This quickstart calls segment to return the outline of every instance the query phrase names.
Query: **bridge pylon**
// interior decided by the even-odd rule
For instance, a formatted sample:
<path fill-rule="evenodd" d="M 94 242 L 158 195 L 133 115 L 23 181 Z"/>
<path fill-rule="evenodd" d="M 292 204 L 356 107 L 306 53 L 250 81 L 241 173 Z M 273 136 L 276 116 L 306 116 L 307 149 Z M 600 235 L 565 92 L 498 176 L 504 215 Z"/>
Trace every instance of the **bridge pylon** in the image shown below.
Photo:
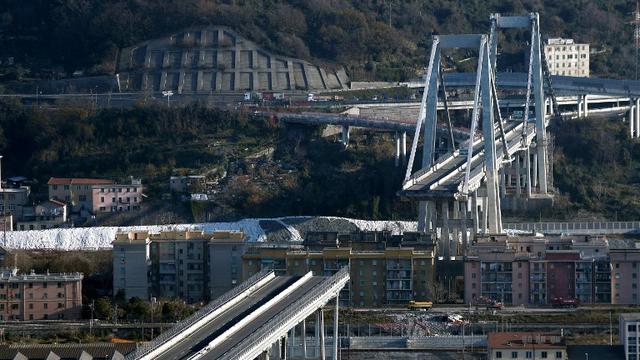
<path fill-rule="evenodd" d="M 478 59 L 469 140 L 449 156 L 467 159 L 464 167 L 464 180 L 456 191 L 439 194 L 431 192 L 419 198 L 418 231 L 434 231 L 440 227 L 439 253 L 446 257 L 459 253 L 457 249 L 460 233 L 465 247 L 469 226 L 474 234 L 480 223 L 484 232 L 495 234 L 502 232 L 498 175 L 499 161 L 496 154 L 496 128 L 505 148 L 503 125 L 497 106 L 497 98 L 495 82 L 495 73 L 491 64 L 488 35 L 479 34 L 434 36 L 429 65 L 425 78 L 425 87 L 403 187 L 434 168 L 438 160 L 435 150 L 436 138 L 438 92 L 442 77 L 440 63 L 442 49 L 478 49 Z M 483 175 L 480 180 L 477 173 L 472 173 L 470 164 L 477 161 L 479 153 L 484 153 Z M 419 170 L 414 173 L 413 168 L 421 134 L 423 138 L 422 157 Z M 475 135 L 481 124 L 482 136 Z M 478 197 L 479 193 L 483 196 L 478 207 Z M 484 179 L 483 187 L 479 190 L 482 179 Z M 482 216 L 477 212 L 481 208 Z"/>
<path fill-rule="evenodd" d="M 544 93 L 544 83 L 543 70 L 546 60 L 543 56 L 544 46 L 541 39 L 538 13 L 531 13 L 527 16 L 505 16 L 495 13 L 490 16 L 491 22 L 490 43 L 492 68 L 496 70 L 497 60 L 497 48 L 498 38 L 497 33 L 499 29 L 520 28 L 529 29 L 531 34 L 528 69 L 526 102 L 522 120 L 526 124 L 529 120 L 529 109 L 531 93 L 533 92 L 535 113 L 536 137 L 536 146 L 535 151 L 537 162 L 537 172 L 535 181 L 538 185 L 540 194 L 548 194 L 548 166 L 546 126 L 547 122 L 546 106 L 547 102 Z M 549 75 L 546 74 L 550 96 L 548 100 L 552 111 L 557 105 Z M 523 150 L 528 153 L 531 144 L 523 142 Z M 527 153 L 525 161 L 528 165 L 532 162 Z M 527 174 L 531 174 L 530 167 L 527 167 Z M 531 186 L 531 181 L 527 181 L 527 187 Z M 523 127 L 524 131 L 528 127 Z"/>

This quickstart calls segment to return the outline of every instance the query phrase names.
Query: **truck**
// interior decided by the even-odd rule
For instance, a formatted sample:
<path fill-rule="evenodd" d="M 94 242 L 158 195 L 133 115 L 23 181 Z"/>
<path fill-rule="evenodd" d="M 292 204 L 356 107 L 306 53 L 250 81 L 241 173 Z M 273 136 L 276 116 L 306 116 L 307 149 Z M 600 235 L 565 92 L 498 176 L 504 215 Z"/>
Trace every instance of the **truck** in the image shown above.
<path fill-rule="evenodd" d="M 431 309 L 433 305 L 434 304 L 430 301 L 410 301 L 407 307 L 409 310 L 420 311 L 427 311 Z"/>
<path fill-rule="evenodd" d="M 579 306 L 579 300 L 577 299 L 572 298 L 554 297 L 551 302 L 551 303 L 554 308 L 575 308 Z"/>

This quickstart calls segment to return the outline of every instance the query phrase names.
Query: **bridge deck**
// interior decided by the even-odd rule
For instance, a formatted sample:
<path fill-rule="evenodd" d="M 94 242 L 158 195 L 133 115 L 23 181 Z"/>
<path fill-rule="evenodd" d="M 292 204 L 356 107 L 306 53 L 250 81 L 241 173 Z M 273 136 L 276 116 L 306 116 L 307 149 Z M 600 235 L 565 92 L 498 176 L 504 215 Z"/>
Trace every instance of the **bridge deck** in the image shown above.
<path fill-rule="evenodd" d="M 277 277 L 258 289 L 249 296 L 195 332 L 184 340 L 172 347 L 156 359 L 162 360 L 172 360 L 187 359 L 205 346 L 211 341 L 247 315 L 289 286 L 300 277 L 283 276 Z"/>
<path fill-rule="evenodd" d="M 251 334 L 257 329 L 264 325 L 280 313 L 287 309 L 298 300 L 303 297 L 308 293 L 316 286 L 322 283 L 327 277 L 314 276 L 290 294 L 275 304 L 269 309 L 255 318 L 237 332 L 233 334 L 209 352 L 205 354 L 204 359 L 218 359 Z"/>
<path fill-rule="evenodd" d="M 426 199 L 441 197 L 454 197 L 460 195 L 461 187 L 465 177 L 467 156 L 463 153 L 457 152 L 446 155 L 438 160 L 435 166 L 422 173 L 416 174 L 403 185 L 400 195 L 413 198 Z M 483 168 L 484 164 L 484 139 L 474 144 L 471 164 L 470 179 L 470 191 L 478 188 L 484 174 Z M 522 139 L 522 127 L 521 122 L 506 123 L 505 136 L 509 157 L 521 147 Z M 500 168 L 501 160 L 505 154 L 505 150 L 502 141 L 496 135 L 496 152 Z M 535 123 L 529 122 L 527 130 L 528 141 L 532 140 L 535 134 Z"/>

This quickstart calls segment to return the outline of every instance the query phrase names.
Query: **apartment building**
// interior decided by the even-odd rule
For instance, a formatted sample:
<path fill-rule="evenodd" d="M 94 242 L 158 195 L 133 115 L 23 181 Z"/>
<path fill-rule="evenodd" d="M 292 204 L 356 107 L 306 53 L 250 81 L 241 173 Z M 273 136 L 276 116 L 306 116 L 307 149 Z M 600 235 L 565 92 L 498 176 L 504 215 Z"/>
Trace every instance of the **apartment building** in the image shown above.
<path fill-rule="evenodd" d="M 429 235 L 414 233 L 406 233 L 400 237 L 383 232 L 364 232 L 340 235 L 334 232 L 322 233 L 309 233 L 303 244 L 293 244 L 255 243 L 250 245 L 242 258 L 243 278 L 247 278 L 264 268 L 273 268 L 278 274 L 302 275 L 312 270 L 315 274 L 332 275 L 346 265 L 350 267 L 351 282 L 340 292 L 340 300 L 344 305 L 365 307 L 369 306 L 402 305 L 406 304 L 411 300 L 430 300 L 434 275 L 434 244 Z"/>
<path fill-rule="evenodd" d="M 614 244 L 611 244 L 617 247 L 610 249 L 610 253 L 611 271 L 612 275 L 611 280 L 611 303 L 615 304 L 640 305 L 640 280 L 638 275 L 640 272 L 640 250 L 636 245 L 634 241 L 619 241 Z"/>
<path fill-rule="evenodd" d="M 539 238 L 533 237 L 514 237 L 502 236 L 481 237 L 470 247 L 464 263 L 465 281 L 465 303 L 472 303 L 481 297 L 487 297 L 508 304 L 520 305 L 524 304 L 543 305 L 550 304 L 554 298 L 577 299 L 583 303 L 611 303 L 611 271 L 609 267 L 608 242 L 602 238 L 580 237 Z"/>
<path fill-rule="evenodd" d="M 65 202 L 70 205 L 70 211 L 74 212 L 89 211 L 93 211 L 93 185 L 104 186 L 115 183 L 111 180 L 103 179 L 81 178 L 61 178 L 51 177 L 48 182 L 48 187 L 49 199 L 53 199 Z"/>
<path fill-rule="evenodd" d="M 52 199 L 35 206 L 34 213 L 23 217 L 22 221 L 18 221 L 16 227 L 20 230 L 24 230 L 47 229 L 61 226 L 67 222 L 68 218 L 67 204 L 61 201 Z"/>
<path fill-rule="evenodd" d="M 82 283 L 83 275 L 79 273 L 63 274 L 65 273 L 38 274 L 32 273 L 19 275 L 16 268 L 10 269 L 0 269 L 0 321 L 15 320 L 80 319 L 82 306 Z"/>
<path fill-rule="evenodd" d="M 549 70 L 552 75 L 560 75 L 582 77 L 589 77 L 590 73 L 589 62 L 589 44 L 581 44 L 575 43 L 573 39 L 555 38 L 550 38 L 544 46 L 544 49 Z"/>
<path fill-rule="evenodd" d="M 624 348 L 625 359 L 632 360 L 640 359 L 640 313 L 625 313 L 619 315 L 619 342 Z"/>
<path fill-rule="evenodd" d="M 111 184 L 95 185 L 91 186 L 91 209 L 94 214 L 139 210 L 143 199 L 143 187 L 140 179 L 132 179 L 130 184 Z"/>
<path fill-rule="evenodd" d="M 29 213 L 30 204 L 29 200 L 30 194 L 30 186 L 19 186 L 11 187 L 4 184 L 0 188 L 0 212 L 4 212 L 13 216 L 13 220 L 21 220 L 25 215 Z"/>
<path fill-rule="evenodd" d="M 494 332 L 488 334 L 487 340 L 488 350 L 488 359 L 492 360 L 507 359 L 555 360 L 567 360 L 567 346 L 563 338 L 559 334 L 545 333 L 521 332 Z"/>
<path fill-rule="evenodd" d="M 191 303 L 210 300 L 223 294 L 241 281 L 241 258 L 245 245 L 244 233 L 236 231 L 219 231 L 211 233 L 200 231 L 168 231 L 156 233 L 141 232 L 117 233 L 113 246 L 113 271 L 114 293 L 124 292 L 125 299 L 135 297 L 146 299 L 152 297 L 181 298 Z"/>

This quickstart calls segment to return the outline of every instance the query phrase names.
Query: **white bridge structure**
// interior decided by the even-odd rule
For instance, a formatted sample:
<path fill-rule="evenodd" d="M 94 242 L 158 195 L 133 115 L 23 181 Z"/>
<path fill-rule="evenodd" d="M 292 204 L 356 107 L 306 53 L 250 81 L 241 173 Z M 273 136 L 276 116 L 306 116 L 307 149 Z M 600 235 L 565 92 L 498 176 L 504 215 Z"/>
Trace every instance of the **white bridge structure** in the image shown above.
<path fill-rule="evenodd" d="M 287 351 L 292 347 L 287 345 L 290 335 L 295 344 L 295 334 L 299 332 L 302 343 L 302 357 L 313 359 L 327 359 L 323 308 L 334 298 L 333 325 L 334 335 L 338 326 L 338 307 L 340 290 L 349 282 L 349 270 L 345 267 L 331 276 L 315 276 L 310 272 L 302 276 L 275 276 L 274 271 L 264 271 L 260 272 L 181 322 L 149 343 L 145 344 L 129 355 L 126 359 L 159 359 L 163 360 L 186 359 L 242 359 L 246 360 L 278 358 L 287 359 Z M 315 315 L 315 329 L 313 338 L 307 338 L 306 320 Z M 337 359 L 338 347 L 339 343 L 334 336 L 331 342 L 331 359 Z"/>
<path fill-rule="evenodd" d="M 506 199 L 508 193 L 516 196 L 515 206 L 537 202 L 548 203 L 552 201 L 549 191 L 552 178 L 548 149 L 546 129 L 551 118 L 560 116 L 559 105 L 567 101 L 566 94 L 571 94 L 577 106 L 577 117 L 588 116 L 590 96 L 595 101 L 614 102 L 615 111 L 629 111 L 631 137 L 637 137 L 640 124 L 639 104 L 640 82 L 562 77 L 552 77 L 548 72 L 539 29 L 539 14 L 533 12 L 527 16 L 503 16 L 494 13 L 491 17 L 491 32 L 489 36 L 479 34 L 434 36 L 428 69 L 425 77 L 423 97 L 420 106 L 404 183 L 399 195 L 418 200 L 418 230 L 438 233 L 438 253 L 442 258 L 463 254 L 469 240 L 469 234 L 502 234 L 501 200 Z M 447 153 L 439 156 L 436 152 L 436 135 L 439 95 L 443 93 L 447 123 L 451 124 L 444 87 L 474 87 L 468 140 L 457 149 L 452 145 Z M 526 74 L 496 74 L 497 32 L 501 29 L 528 28 L 531 35 L 528 70 Z M 477 49 L 478 59 L 476 74 L 460 73 L 444 75 L 441 63 L 445 50 L 460 49 Z M 497 90 L 510 87 L 526 89 L 521 121 L 509 121 L 502 116 L 503 106 Z M 422 137 L 421 159 L 416 159 Z M 565 97 L 557 98 L 554 93 L 561 91 Z M 420 166 L 414 172 L 414 161 Z"/>

